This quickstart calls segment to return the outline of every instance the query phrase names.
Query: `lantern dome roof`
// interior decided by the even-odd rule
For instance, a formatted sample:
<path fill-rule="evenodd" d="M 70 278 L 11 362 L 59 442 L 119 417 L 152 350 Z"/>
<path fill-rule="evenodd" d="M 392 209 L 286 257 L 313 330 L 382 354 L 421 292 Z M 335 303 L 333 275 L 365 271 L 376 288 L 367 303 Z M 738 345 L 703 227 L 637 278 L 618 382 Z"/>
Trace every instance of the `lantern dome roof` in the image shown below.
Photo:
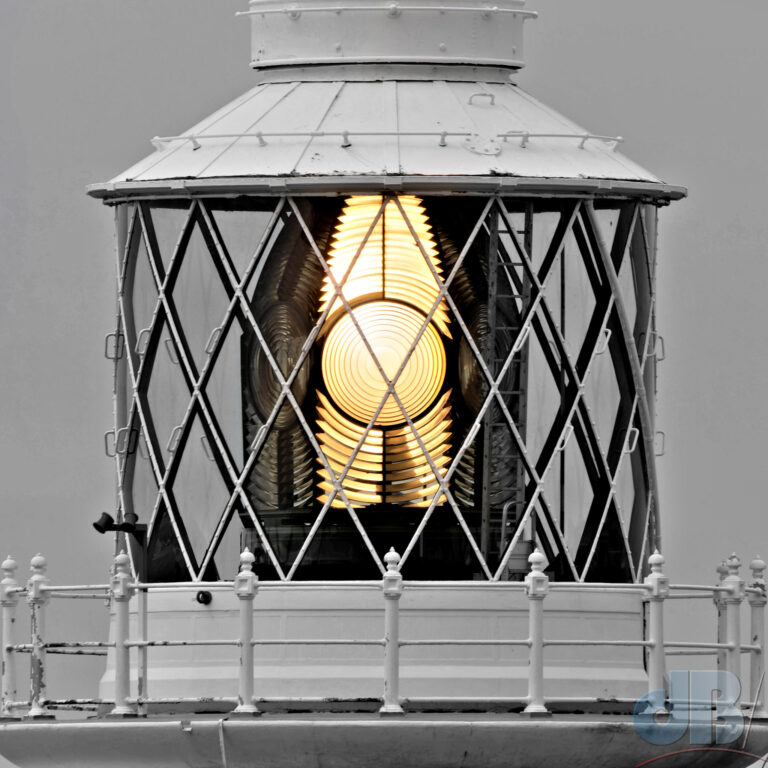
<path fill-rule="evenodd" d="M 622 138 L 595 135 L 531 97 L 514 82 L 515 73 L 523 66 L 523 22 L 537 14 L 524 10 L 524 0 L 503 0 L 493 7 L 481 0 L 408 0 L 386 3 L 381 0 L 295 0 L 290 6 L 276 0 L 250 0 L 252 63 L 258 82 L 251 90 L 179 136 L 154 137 L 155 152 L 112 180 L 89 188 L 90 195 L 111 198 L 134 194 L 179 194 L 179 190 L 221 192 L 341 192 L 389 189 L 421 193 L 519 190 L 642 194 L 667 200 L 684 196 L 684 189 L 667 185 L 616 150 Z"/>

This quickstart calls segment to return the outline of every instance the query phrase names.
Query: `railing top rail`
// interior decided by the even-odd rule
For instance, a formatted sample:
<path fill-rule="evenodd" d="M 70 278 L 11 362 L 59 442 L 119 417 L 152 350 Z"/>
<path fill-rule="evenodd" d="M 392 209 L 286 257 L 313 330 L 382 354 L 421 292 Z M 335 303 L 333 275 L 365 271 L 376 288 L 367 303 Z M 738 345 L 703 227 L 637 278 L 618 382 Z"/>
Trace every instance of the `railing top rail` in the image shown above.
<path fill-rule="evenodd" d="M 402 584 L 412 588 L 463 588 L 468 589 L 489 588 L 525 591 L 524 581 L 424 580 L 406 580 Z M 343 588 L 362 587 L 381 588 L 381 580 L 258 580 L 259 588 Z M 549 581 L 550 590 L 619 591 L 648 592 L 649 586 L 645 583 Z M 215 581 L 153 582 L 133 582 L 134 588 L 149 591 L 178 591 L 209 589 L 230 589 L 235 585 L 233 580 Z M 84 592 L 109 593 L 110 584 L 83 584 L 79 585 L 42 585 L 39 590 L 50 593 Z M 670 584 L 669 589 L 673 591 L 701 592 L 712 594 L 730 592 L 730 587 L 718 585 Z M 7 594 L 27 594 L 28 588 L 22 585 L 5 589 Z M 759 587 L 745 587 L 746 594 L 764 595 L 765 591 Z"/>

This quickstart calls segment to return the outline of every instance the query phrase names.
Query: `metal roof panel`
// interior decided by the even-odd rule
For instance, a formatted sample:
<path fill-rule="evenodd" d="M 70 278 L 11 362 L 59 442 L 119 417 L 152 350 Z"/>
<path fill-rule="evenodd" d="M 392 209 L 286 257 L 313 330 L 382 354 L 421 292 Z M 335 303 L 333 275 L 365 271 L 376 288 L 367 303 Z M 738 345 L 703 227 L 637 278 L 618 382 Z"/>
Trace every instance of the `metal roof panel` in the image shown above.
<path fill-rule="evenodd" d="M 615 179 L 659 183 L 659 179 L 613 149 L 614 143 L 604 137 L 595 136 L 540 102 L 514 84 L 402 78 L 346 82 L 330 79 L 294 83 L 266 81 L 177 137 L 163 137 L 159 150 L 117 177 L 112 182 L 312 175 L 396 175 L 511 176 L 548 179 Z"/>

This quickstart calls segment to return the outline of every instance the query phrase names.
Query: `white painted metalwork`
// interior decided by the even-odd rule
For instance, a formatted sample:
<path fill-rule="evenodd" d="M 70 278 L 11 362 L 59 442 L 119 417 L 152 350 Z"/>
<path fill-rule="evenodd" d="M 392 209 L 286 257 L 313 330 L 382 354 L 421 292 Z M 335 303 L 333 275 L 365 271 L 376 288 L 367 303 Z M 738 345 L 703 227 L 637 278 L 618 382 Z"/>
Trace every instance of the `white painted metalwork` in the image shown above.
<path fill-rule="evenodd" d="M 596 306 L 592 325 L 600 328 L 581 349 L 579 362 L 571 358 L 565 330 L 560 328 L 546 291 L 555 260 L 549 256 L 540 268 L 516 232 L 509 200 L 489 198 L 444 281 L 434 268 L 397 197 L 382 196 L 379 216 L 388 200 L 397 207 L 438 287 L 434 303 L 421 326 L 422 334 L 443 301 L 447 305 L 482 374 L 487 393 L 472 426 L 444 469 L 430 466 L 439 487 L 404 551 L 403 563 L 407 562 L 439 503 L 448 502 L 486 578 L 501 579 L 528 523 L 547 526 L 574 579 L 585 579 L 596 554 L 602 529 L 618 514 L 629 579 L 641 578 L 642 551 L 628 540 L 630 510 L 622 510 L 617 482 L 628 463 L 637 459 L 637 445 L 644 445 L 641 461 L 649 463 L 648 436 L 636 416 L 647 409 L 641 381 L 645 368 L 656 360 L 647 350 L 647 340 L 653 336 L 653 295 L 639 335 L 646 343 L 633 354 L 636 343 L 625 308 L 616 306 L 622 289 L 612 259 L 630 261 L 634 270 L 647 259 L 646 219 L 636 204 L 621 203 L 620 226 L 610 242 L 603 241 L 597 213 L 579 201 L 564 203 L 557 230 L 536 246 L 557 257 L 569 237 L 577 240 L 581 257 L 602 265 L 603 284 L 611 287 Z M 177 246 L 164 268 L 151 233 L 163 211 L 150 213 L 149 206 L 140 206 L 127 222 L 123 262 L 137 264 L 136 243 L 148 254 L 153 286 L 146 300 L 154 305 L 151 324 L 137 334 L 144 339 L 142 356 L 130 351 L 124 362 L 133 392 L 130 408 L 114 427 L 123 509 L 132 509 L 130 495 L 122 485 L 129 481 L 140 456 L 148 457 L 158 490 L 149 524 L 152 542 L 159 514 L 167 514 L 189 570 L 201 580 L 239 504 L 246 510 L 263 548 L 281 578 L 293 578 L 337 494 L 342 500 L 347 474 L 379 414 L 373 415 L 340 473 L 332 473 L 307 417 L 293 397 L 292 387 L 329 320 L 328 306 L 320 315 L 304 341 L 291 370 L 284 375 L 264 337 L 245 290 L 259 276 L 282 221 L 289 210 L 326 276 L 330 270 L 296 199 L 289 198 L 278 205 L 241 277 L 226 253 L 234 245 L 220 234 L 214 221 L 213 202 L 199 201 L 187 206 Z M 333 485 L 332 494 L 313 521 L 293 562 L 279 561 L 245 486 L 281 409 L 290 407 Z M 498 562 L 488 564 L 453 494 L 453 477 L 491 407 L 499 408 L 532 487 L 513 534 Z M 234 321 L 256 337 L 280 390 L 269 416 L 255 434 L 242 470 L 233 464 L 233 446 L 218 424 L 205 386 Z M 494 220 L 504 229 L 506 241 L 498 246 L 510 264 L 517 259 L 519 274 L 507 272 L 500 290 L 522 295 L 524 280 L 530 287 L 530 297 L 522 311 L 515 339 L 493 373 L 453 296 L 455 282 L 479 236 L 487 237 Z M 552 349 L 550 364 L 560 368 L 573 386 L 553 449 L 545 455 L 531 454 L 503 391 L 506 375 L 533 344 Z M 589 449 L 600 465 L 594 470 L 607 479 L 601 515 L 592 525 L 590 548 L 576 567 L 576 553 L 569 552 L 561 525 L 552 516 L 546 485 L 576 426 L 600 447 Z M 186 347 L 187 331 L 175 316 L 177 302 L 169 283 L 184 265 L 183 244 L 192 226 L 214 242 L 209 256 L 216 263 L 228 301 L 204 333 L 207 339 L 199 372 Z M 214 474 L 220 472 L 230 495 L 205 553 L 189 551 L 182 532 L 185 522 L 170 493 L 170 484 L 188 448 L 185 436 L 196 417 L 204 424 L 201 446 Z M 624 448 L 616 465 L 609 465 L 606 446 L 600 446 L 593 403 L 585 397 L 596 359 L 608 349 L 638 360 L 632 369 L 635 392 L 620 426 Z M 190 397 L 180 422 L 155 440 L 157 414 L 150 413 L 141 393 L 151 386 L 154 374 L 147 363 L 159 345 L 165 346 L 171 362 L 179 369 Z M 121 333 L 133 351 L 132 312 L 126 266 L 121 266 Z M 632 513 L 645 521 L 631 523 L 643 532 L 643 549 L 659 508 L 652 479 L 645 509 Z M 382 573 L 385 569 L 352 504 L 343 502 L 373 561 Z M 341 281 L 331 280 L 337 300 L 351 313 L 342 288 L 355 263 L 353 259 Z M 429 453 L 405 408 L 398 405 L 429 463 Z M 359 256 L 378 220 L 376 216 L 358 246 Z M 403 368 L 405 359 L 386 389 L 390 396 Z M 158 454 L 156 445 L 166 445 L 167 459 Z M 613 334 L 609 322 L 623 333 Z M 420 343 L 418 334 L 410 346 Z"/>
<path fill-rule="evenodd" d="M 240 13 L 251 18 L 252 64 L 254 68 L 347 63 L 418 63 L 491 65 L 518 68 L 523 67 L 523 21 L 538 14 L 524 10 L 523 0 L 505 0 L 493 5 L 477 2 L 394 2 L 366 1 L 327 3 L 314 0 L 300 0 L 288 4 L 271 0 L 251 0 L 249 10 Z"/>
<path fill-rule="evenodd" d="M 750 562 L 752 577 L 747 593 L 747 598 L 751 608 L 750 615 L 750 637 L 751 643 L 761 649 L 754 653 L 750 667 L 750 692 L 751 698 L 754 703 L 754 711 L 760 716 L 768 717 L 768 707 L 766 707 L 765 678 L 765 614 L 766 598 L 765 561 L 758 557 Z"/>
<path fill-rule="evenodd" d="M 30 659 L 31 697 L 27 717 L 31 719 L 44 719 L 52 717 L 45 704 L 46 694 L 45 668 L 46 648 L 44 641 L 45 627 L 45 608 L 49 601 L 49 596 L 46 589 L 50 581 L 46 575 L 47 560 L 39 554 L 32 558 L 30 565 L 32 573 L 27 583 L 26 599 L 30 609 L 31 628 Z"/>
<path fill-rule="evenodd" d="M 0 605 L 2 609 L 2 704 L 0 710 L 0 717 L 7 717 L 11 715 L 9 702 L 17 699 L 16 680 L 16 666 L 11 647 L 16 643 L 15 620 L 15 611 L 19 598 L 19 586 L 16 580 L 17 562 L 8 556 L 2 563 L 3 578 L 0 584 Z"/>
<path fill-rule="evenodd" d="M 234 711 L 238 715 L 256 716 L 260 714 L 259 710 L 253 703 L 254 678 L 253 669 L 253 602 L 258 588 L 256 575 L 252 571 L 252 565 L 255 559 L 252 553 L 246 549 L 240 556 L 240 570 L 235 580 L 235 592 L 239 600 L 240 626 L 240 636 L 239 640 L 240 652 L 240 673 L 238 699 L 238 704 Z"/>
<path fill-rule="evenodd" d="M 544 703 L 544 611 L 543 602 L 549 589 L 548 576 L 543 572 L 546 560 L 543 555 L 537 550 L 528 558 L 531 565 L 531 571 L 526 577 L 526 592 L 529 602 L 529 640 L 530 644 L 529 659 L 529 688 L 528 703 L 524 711 L 528 714 L 534 716 L 542 716 L 550 714 Z"/>
<path fill-rule="evenodd" d="M 727 644 L 726 657 L 726 668 L 736 679 L 740 679 L 741 671 L 741 634 L 740 611 L 741 604 L 745 596 L 745 586 L 744 581 L 739 574 L 741 562 L 734 552 L 727 560 L 728 574 L 723 581 L 724 599 L 726 614 L 726 640 Z"/>
<path fill-rule="evenodd" d="M 306 176 L 335 178 L 337 187 L 364 182 L 365 178 L 420 176 L 422 184 L 450 186 L 452 177 L 485 177 L 488 185 L 503 183 L 504 178 L 546 179 L 549 185 L 568 178 L 587 185 L 589 178 L 650 184 L 649 193 L 668 194 L 657 178 L 614 150 L 621 139 L 588 131 L 548 108 L 507 80 L 480 79 L 485 72 L 451 72 L 438 75 L 414 67 L 406 79 L 376 69 L 366 74 L 367 80 L 348 81 L 346 71 L 329 71 L 327 81 L 265 82 L 181 135 L 155 138 L 156 152 L 107 184 L 90 187 L 90 193 L 109 197 L 122 184 L 135 188 L 166 180 L 165 189 L 178 189 L 195 181 L 270 177 L 282 184 Z M 495 142 L 494 154 L 476 153 L 464 142 L 472 137 Z M 479 91 L 493 97 L 493 105 L 489 99 L 472 99 Z"/>
<path fill-rule="evenodd" d="M 403 715 L 404 711 L 400 703 L 399 686 L 399 651 L 401 644 L 399 632 L 399 607 L 398 603 L 403 593 L 402 577 L 399 571 L 400 556 L 392 549 L 384 557 L 387 566 L 387 570 L 384 576 L 382 589 L 385 599 L 385 620 L 384 631 L 385 667 L 383 705 L 379 711 L 383 715 Z"/>
<path fill-rule="evenodd" d="M 52 717 L 50 710 L 110 705 L 112 715 L 135 715 L 134 705 L 160 707 L 207 702 L 235 706 L 234 714 L 259 714 L 255 702 L 264 699 L 253 687 L 253 647 L 258 646 L 293 645 L 317 646 L 384 647 L 384 657 L 381 669 L 382 714 L 404 714 L 402 703 L 417 704 L 419 697 L 402 698 L 397 691 L 401 665 L 398 649 L 402 647 L 482 647 L 507 646 L 528 648 L 527 678 L 528 694 L 522 698 L 508 697 L 503 701 L 525 703 L 528 715 L 548 715 L 546 688 L 549 683 L 544 660 L 545 648 L 569 647 L 646 648 L 648 653 L 647 691 L 665 690 L 665 655 L 689 655 L 727 653 L 750 654 L 751 701 L 741 704 L 761 716 L 764 711 L 759 687 L 763 676 L 765 587 L 761 580 L 766 566 L 759 558 L 751 563 L 753 581 L 747 591 L 751 612 L 752 644 L 740 645 L 737 626 L 730 624 L 726 642 L 671 642 L 665 639 L 662 608 L 671 591 L 688 596 L 706 592 L 711 596 L 724 589 L 718 586 L 671 585 L 662 571 L 663 559 L 657 552 L 650 559 L 651 573 L 642 585 L 550 583 L 543 569 L 545 558 L 536 551 L 530 558 L 531 569 L 524 588 L 528 599 L 529 638 L 401 637 L 399 627 L 400 604 L 409 587 L 398 573 L 399 555 L 392 550 L 386 557 L 388 573 L 376 585 L 383 595 L 384 639 L 360 637 L 326 638 L 253 638 L 254 618 L 259 614 L 255 576 L 250 569 L 253 555 L 246 551 L 242 558 L 243 569 L 234 583 L 213 582 L 211 588 L 226 588 L 238 598 L 240 620 L 237 638 L 206 638 L 134 640 L 128 622 L 117 621 L 114 642 L 52 642 L 43 635 L 40 620 L 40 607 L 54 589 L 61 595 L 109 588 L 115 610 L 121 612 L 140 588 L 161 596 L 200 586 L 187 583 L 150 585 L 132 581 L 125 555 L 116 556 L 116 573 L 110 585 L 53 587 L 44 579 L 40 555 L 33 559 L 35 571 L 26 590 L 13 585 L 9 575 L 2 588 L 6 599 L 2 641 L 9 668 L 16 653 L 30 653 L 33 660 L 31 698 L 26 702 L 16 700 L 9 679 L 10 671 L 5 669 L 1 707 L 4 717 L 13 717 L 22 711 L 30 718 Z M 139 682 L 126 668 L 129 648 L 185 648 L 237 646 L 240 656 L 237 696 L 190 696 L 190 680 L 179 680 L 178 696 L 130 696 L 131 679 Z M 636 593 L 649 603 L 647 639 L 583 638 L 553 637 L 543 632 L 548 593 L 561 590 L 569 592 Z M 114 648 L 114 697 L 47 700 L 43 683 L 47 652 L 68 650 L 80 653 L 89 649 Z M 16 602 L 12 597 L 26 591 L 31 614 L 36 617 L 30 643 L 13 643 Z M 732 558 L 725 593 L 735 606 L 745 598 L 733 579 L 738 580 L 736 558 Z M 459 691 L 458 699 L 467 702 L 502 702 L 497 698 L 463 697 Z M 523 589 L 522 583 L 496 584 L 508 594 Z M 322 701 L 305 696 L 294 699 L 306 705 Z M 332 585 L 320 582 L 308 585 L 324 591 Z M 557 631 L 556 622 L 548 625 L 550 633 Z M 428 701 L 436 705 L 441 697 L 431 697 Z M 14 571 L 8 559 L 5 572 Z M 572 698 L 583 705 L 587 699 Z M 562 704 L 566 699 L 560 696 L 555 699 Z M 361 587 L 372 582 L 357 582 Z"/>
<path fill-rule="evenodd" d="M 135 591 L 130 574 L 130 559 L 123 551 L 115 559 L 115 572 L 111 581 L 111 595 L 115 605 L 115 706 L 109 714 L 114 717 L 132 717 L 136 715 L 136 710 L 128 702 L 130 691 L 130 663 L 128 641 L 130 632 L 129 627 L 129 603 Z"/>
<path fill-rule="evenodd" d="M 648 664 L 649 691 L 663 691 L 666 687 L 666 670 L 664 636 L 664 601 L 669 594 L 669 579 L 663 574 L 662 569 L 665 561 L 662 555 L 657 550 L 649 559 L 651 573 L 645 578 L 645 583 L 648 588 L 648 637 L 649 641 Z"/>

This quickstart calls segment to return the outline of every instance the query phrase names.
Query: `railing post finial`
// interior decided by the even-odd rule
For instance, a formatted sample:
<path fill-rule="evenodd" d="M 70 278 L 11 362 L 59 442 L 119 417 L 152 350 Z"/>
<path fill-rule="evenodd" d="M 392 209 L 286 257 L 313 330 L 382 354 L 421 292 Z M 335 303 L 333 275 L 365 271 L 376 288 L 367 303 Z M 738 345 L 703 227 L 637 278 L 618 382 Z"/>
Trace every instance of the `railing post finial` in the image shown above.
<path fill-rule="evenodd" d="M 753 588 L 762 590 L 764 594 L 766 591 L 766 586 L 765 571 L 768 566 L 764 560 L 758 556 L 750 562 L 749 566 L 752 573 L 752 581 L 749 585 Z"/>

